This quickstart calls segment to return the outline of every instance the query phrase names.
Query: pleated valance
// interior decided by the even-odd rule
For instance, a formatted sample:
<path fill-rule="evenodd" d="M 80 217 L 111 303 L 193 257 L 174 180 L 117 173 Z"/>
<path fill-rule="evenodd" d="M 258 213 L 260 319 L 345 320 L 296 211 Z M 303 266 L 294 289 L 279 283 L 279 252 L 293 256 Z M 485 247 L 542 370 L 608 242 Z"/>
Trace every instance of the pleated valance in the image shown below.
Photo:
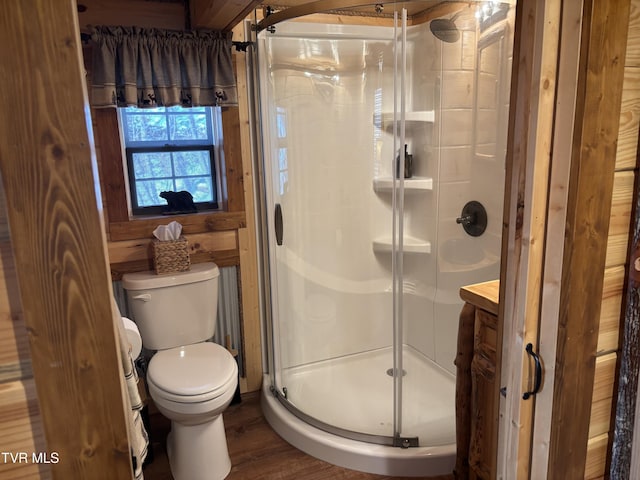
<path fill-rule="evenodd" d="M 151 107 L 162 106 L 222 106 L 237 105 L 237 88 L 232 63 L 232 49 L 231 33 L 200 30 L 196 31 L 178 31 L 132 27 L 119 27 L 100 26 L 94 28 L 91 37 L 94 42 L 92 76 L 91 102 L 94 107 L 123 106 Z"/>

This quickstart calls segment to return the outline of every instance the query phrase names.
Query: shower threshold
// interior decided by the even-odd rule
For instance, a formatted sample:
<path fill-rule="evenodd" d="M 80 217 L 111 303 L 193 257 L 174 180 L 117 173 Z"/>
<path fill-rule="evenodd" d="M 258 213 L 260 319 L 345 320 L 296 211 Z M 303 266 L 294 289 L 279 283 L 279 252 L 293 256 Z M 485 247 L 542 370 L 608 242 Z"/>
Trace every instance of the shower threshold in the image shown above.
<path fill-rule="evenodd" d="M 404 367 L 407 372 L 407 396 L 415 405 L 407 405 L 403 417 L 412 420 L 403 433 L 419 436 L 421 445 L 410 448 L 400 448 L 351 439 L 328 432 L 305 421 L 308 416 L 325 424 L 345 426 L 347 430 L 367 433 L 363 437 L 379 435 L 388 436 L 393 434 L 390 422 L 392 415 L 391 385 L 393 380 L 384 367 L 388 357 L 384 349 L 294 368 L 283 373 L 283 381 L 287 382 L 288 397 L 297 406 L 303 406 L 306 414 L 299 418 L 271 392 L 270 376 L 264 375 L 262 405 L 266 419 L 278 434 L 302 451 L 335 465 L 371 473 L 398 476 L 418 476 L 445 475 L 452 472 L 455 461 L 455 380 L 452 375 L 408 352 Z M 366 401 L 367 410 L 372 417 L 366 422 L 349 407 L 363 409 L 362 400 Z M 361 397 L 360 401 L 354 399 L 347 387 L 355 388 Z M 371 369 L 369 376 L 360 368 L 364 365 Z M 343 396 L 330 395 L 337 391 L 345 392 Z M 435 388 L 416 389 L 419 384 Z M 363 378 L 368 380 L 363 384 L 357 382 Z M 325 386 L 317 391 L 315 386 Z M 335 362 L 341 362 L 337 369 Z"/>

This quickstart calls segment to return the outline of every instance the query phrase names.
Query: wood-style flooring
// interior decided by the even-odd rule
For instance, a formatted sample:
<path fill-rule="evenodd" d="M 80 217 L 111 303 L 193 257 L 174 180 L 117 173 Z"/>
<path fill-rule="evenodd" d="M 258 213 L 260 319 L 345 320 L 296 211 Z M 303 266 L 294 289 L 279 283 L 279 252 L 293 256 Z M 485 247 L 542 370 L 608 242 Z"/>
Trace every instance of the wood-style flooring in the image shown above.
<path fill-rule="evenodd" d="M 227 480 L 401 480 L 400 478 L 364 473 L 335 466 L 312 457 L 298 450 L 279 437 L 270 427 L 262 415 L 258 392 L 244 395 L 241 403 L 229 406 L 225 412 L 224 417 L 228 446 L 232 464 L 232 470 Z M 150 433 L 154 456 L 154 461 L 144 469 L 145 480 L 172 480 L 166 453 L 165 441 L 170 428 L 170 422 L 152 408 Z M 429 480 L 454 480 L 452 476 L 429 477 Z"/>

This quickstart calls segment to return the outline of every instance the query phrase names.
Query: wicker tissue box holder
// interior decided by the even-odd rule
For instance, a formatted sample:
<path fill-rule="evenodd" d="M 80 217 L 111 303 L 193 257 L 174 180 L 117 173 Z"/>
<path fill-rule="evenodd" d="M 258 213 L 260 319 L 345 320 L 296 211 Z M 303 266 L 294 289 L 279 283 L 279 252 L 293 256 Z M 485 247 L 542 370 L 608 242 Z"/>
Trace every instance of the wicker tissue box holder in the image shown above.
<path fill-rule="evenodd" d="M 190 268 L 190 258 L 187 239 L 181 235 L 177 240 L 161 241 L 157 239 L 153 239 L 152 245 L 153 251 L 154 263 L 156 274 L 165 274 L 188 271 Z"/>

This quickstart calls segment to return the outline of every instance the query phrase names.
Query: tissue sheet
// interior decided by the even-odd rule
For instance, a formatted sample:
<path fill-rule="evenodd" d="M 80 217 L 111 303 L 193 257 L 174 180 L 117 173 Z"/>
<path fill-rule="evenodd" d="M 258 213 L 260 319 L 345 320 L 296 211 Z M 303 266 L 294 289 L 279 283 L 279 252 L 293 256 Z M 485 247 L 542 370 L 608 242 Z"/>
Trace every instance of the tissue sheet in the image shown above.
<path fill-rule="evenodd" d="M 161 241 L 167 241 L 178 240 L 181 234 L 182 225 L 176 221 L 173 221 L 166 225 L 161 225 L 156 228 L 153 232 L 154 236 Z"/>

